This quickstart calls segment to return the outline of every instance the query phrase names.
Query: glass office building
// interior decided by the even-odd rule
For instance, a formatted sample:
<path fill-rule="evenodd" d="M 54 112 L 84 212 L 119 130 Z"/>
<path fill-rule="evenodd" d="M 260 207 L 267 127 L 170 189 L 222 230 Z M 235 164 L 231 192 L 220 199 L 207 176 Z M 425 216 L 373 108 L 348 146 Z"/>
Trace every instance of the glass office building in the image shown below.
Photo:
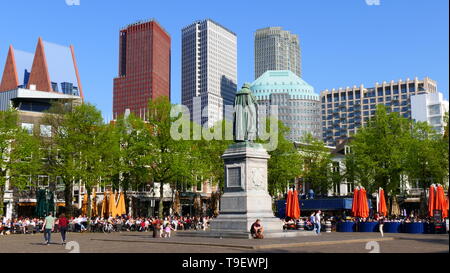
<path fill-rule="evenodd" d="M 259 117 L 268 116 L 272 114 L 270 107 L 272 105 L 278 106 L 278 118 L 286 126 L 290 128 L 290 131 L 286 138 L 292 141 L 300 141 L 305 134 L 310 133 L 317 138 L 321 138 L 320 107 L 320 96 L 314 92 L 314 88 L 291 71 L 287 70 L 278 71 L 268 70 L 251 84 L 251 89 L 258 102 L 258 113 Z"/>

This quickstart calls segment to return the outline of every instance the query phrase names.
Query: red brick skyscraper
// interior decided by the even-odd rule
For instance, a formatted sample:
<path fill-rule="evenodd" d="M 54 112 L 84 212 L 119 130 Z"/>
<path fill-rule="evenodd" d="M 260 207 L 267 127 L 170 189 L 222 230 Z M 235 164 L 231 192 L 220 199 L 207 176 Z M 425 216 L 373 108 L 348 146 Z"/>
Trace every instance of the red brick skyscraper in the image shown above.
<path fill-rule="evenodd" d="M 119 52 L 119 75 L 114 80 L 113 109 L 113 119 L 124 113 L 127 108 L 137 116 L 143 116 L 146 111 L 149 99 L 153 99 L 162 96 L 167 96 L 170 100 L 170 79 L 171 39 L 169 35 L 154 19 L 144 22 L 139 22 L 128 26 L 120 31 Z"/>

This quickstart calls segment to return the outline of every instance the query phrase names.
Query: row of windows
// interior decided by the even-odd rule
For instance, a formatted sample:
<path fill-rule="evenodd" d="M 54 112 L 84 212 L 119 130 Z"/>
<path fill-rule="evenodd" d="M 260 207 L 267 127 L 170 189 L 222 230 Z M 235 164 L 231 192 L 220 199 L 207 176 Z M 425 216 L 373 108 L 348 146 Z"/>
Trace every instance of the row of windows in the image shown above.
<path fill-rule="evenodd" d="M 52 137 L 52 126 L 50 125 L 42 125 L 41 123 L 40 128 L 40 136 L 45 137 Z M 34 124 L 30 123 L 23 123 L 22 122 L 21 127 L 28 132 L 28 134 L 32 135 L 34 131 Z"/>

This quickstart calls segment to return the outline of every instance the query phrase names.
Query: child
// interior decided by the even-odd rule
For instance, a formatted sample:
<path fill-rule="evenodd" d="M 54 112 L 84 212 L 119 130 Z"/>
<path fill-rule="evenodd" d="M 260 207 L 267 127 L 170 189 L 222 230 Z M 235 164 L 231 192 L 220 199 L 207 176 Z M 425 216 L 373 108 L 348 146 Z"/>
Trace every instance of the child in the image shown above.
<path fill-rule="evenodd" d="M 170 224 L 167 224 L 165 228 L 164 229 L 164 237 L 166 237 L 170 238 L 171 232 L 171 230 L 174 230 Z"/>

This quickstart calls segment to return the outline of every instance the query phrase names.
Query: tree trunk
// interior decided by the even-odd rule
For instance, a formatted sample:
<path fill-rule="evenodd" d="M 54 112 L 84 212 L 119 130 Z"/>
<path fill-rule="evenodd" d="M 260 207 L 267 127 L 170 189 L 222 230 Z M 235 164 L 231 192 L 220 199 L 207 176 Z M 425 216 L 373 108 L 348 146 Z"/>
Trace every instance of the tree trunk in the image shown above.
<path fill-rule="evenodd" d="M 72 217 L 73 215 L 72 198 L 73 198 L 72 193 L 72 186 L 71 182 L 70 184 L 65 183 L 64 193 L 65 205 L 65 213 L 67 217 Z"/>
<path fill-rule="evenodd" d="M 160 192 L 159 207 L 158 214 L 160 219 L 163 219 L 164 215 L 163 214 L 163 199 L 164 189 L 163 187 L 164 185 L 161 181 L 160 184 Z"/>
<path fill-rule="evenodd" d="M 4 198 L 5 186 L 3 185 L 1 186 L 0 187 L 0 218 L 5 213 L 3 207 L 4 209 Z"/>
<path fill-rule="evenodd" d="M 92 215 L 91 206 L 91 200 L 90 196 L 91 198 L 92 189 L 89 187 L 86 188 L 88 197 L 87 198 L 87 202 L 86 206 L 88 207 L 86 209 L 87 213 L 87 217 L 89 223 Z"/>

